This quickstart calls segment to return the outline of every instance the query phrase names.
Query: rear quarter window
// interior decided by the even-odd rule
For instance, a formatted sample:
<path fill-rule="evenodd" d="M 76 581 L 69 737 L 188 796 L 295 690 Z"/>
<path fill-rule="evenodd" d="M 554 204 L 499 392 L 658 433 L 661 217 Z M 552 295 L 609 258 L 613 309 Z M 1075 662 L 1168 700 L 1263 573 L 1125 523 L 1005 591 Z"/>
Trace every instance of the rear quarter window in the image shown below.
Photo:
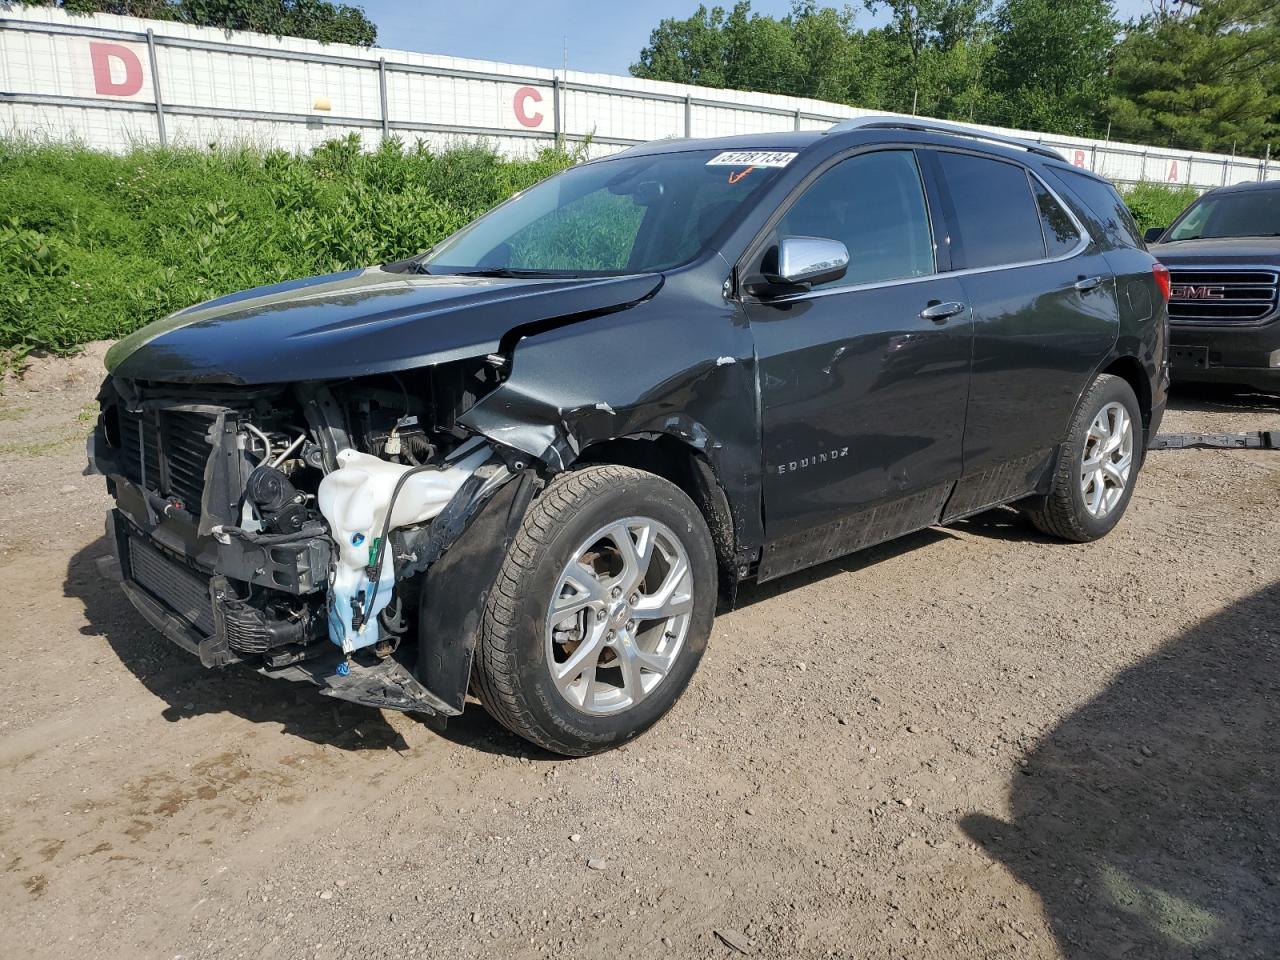
<path fill-rule="evenodd" d="M 1065 188 L 1082 202 L 1101 227 L 1106 238 L 1111 245 L 1146 249 L 1137 225 L 1120 195 L 1110 184 L 1092 177 L 1053 167 L 1044 169 L 1049 177 Z"/>
<path fill-rule="evenodd" d="M 1041 220 L 1024 168 L 1005 161 L 965 154 L 939 151 L 937 156 L 957 219 L 955 230 L 960 241 L 960 267 L 981 268 L 1039 261 L 1047 256 Z"/>

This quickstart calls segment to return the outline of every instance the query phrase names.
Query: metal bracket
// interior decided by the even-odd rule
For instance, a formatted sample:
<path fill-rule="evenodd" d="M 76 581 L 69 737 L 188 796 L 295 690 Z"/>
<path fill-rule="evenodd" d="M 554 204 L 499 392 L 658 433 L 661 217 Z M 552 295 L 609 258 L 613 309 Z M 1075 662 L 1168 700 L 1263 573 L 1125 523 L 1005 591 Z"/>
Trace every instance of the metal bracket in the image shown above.
<path fill-rule="evenodd" d="M 1152 440 L 1149 449 L 1155 450 L 1203 448 L 1280 450 L 1280 430 L 1241 433 L 1159 434 Z"/>

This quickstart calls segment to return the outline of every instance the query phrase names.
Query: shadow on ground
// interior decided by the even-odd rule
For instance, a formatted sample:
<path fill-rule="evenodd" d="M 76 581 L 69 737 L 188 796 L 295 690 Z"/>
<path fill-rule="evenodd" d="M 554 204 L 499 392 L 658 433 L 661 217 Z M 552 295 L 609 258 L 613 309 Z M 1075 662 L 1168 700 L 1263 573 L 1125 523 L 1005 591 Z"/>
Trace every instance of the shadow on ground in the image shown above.
<path fill-rule="evenodd" d="M 68 563 L 64 594 L 82 601 L 88 623 L 81 631 L 88 636 L 103 636 L 124 665 L 155 695 L 167 704 L 161 715 L 174 723 L 202 713 L 229 712 L 256 723 L 279 723 L 283 733 L 349 750 L 407 750 L 406 742 L 378 711 L 325 698 L 311 685 L 266 678 L 242 665 L 206 671 L 197 660 L 153 630 L 127 600 L 117 583 L 100 575 L 95 560 L 112 552 L 105 536 L 76 553 Z"/>
<path fill-rule="evenodd" d="M 1175 384 L 1171 387 L 1168 403 L 1170 409 L 1194 411 L 1220 411 L 1224 409 L 1252 410 L 1273 415 L 1280 410 L 1280 394 L 1264 392 L 1243 387 L 1214 384 Z"/>
<path fill-rule="evenodd" d="M 972 814 L 962 822 L 963 829 L 1041 897 L 1063 954 L 1072 960 L 1107 958 L 1252 958 L 1272 960 L 1280 955 L 1280 615 L 1279 582 L 1199 624 L 1143 662 L 1120 674 L 1105 692 L 1069 717 L 1039 744 L 1011 785 L 1012 822 Z"/>

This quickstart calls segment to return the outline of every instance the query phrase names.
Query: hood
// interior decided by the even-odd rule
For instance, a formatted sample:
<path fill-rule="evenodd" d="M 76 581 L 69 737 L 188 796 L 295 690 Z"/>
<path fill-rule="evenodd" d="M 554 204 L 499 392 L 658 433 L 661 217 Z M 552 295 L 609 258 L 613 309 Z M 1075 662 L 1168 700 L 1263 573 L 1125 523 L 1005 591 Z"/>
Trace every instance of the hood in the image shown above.
<path fill-rule="evenodd" d="M 1247 267 L 1265 264 L 1272 267 L 1280 267 L 1280 237 L 1239 237 L 1235 238 L 1215 238 L 1181 241 L 1149 245 L 1149 252 L 1165 265 L 1210 264 Z"/>
<path fill-rule="evenodd" d="M 619 310 L 651 296 L 663 284 L 661 274 L 579 279 L 521 279 L 421 275 L 374 267 L 251 289 L 194 306 L 148 325 L 118 342 L 107 354 L 106 366 L 114 376 L 167 382 L 257 384 L 348 378 L 395 371 L 488 354 L 498 349 L 502 336 L 514 328 L 538 321 Z"/>

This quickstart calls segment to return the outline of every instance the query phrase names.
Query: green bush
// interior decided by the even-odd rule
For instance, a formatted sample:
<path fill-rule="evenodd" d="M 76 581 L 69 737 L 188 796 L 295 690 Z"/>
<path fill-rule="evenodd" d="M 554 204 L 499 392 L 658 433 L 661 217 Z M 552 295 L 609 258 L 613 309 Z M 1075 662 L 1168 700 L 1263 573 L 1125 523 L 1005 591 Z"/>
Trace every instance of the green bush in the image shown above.
<path fill-rule="evenodd" d="M 1167 227 L 1200 194 L 1194 187 L 1144 183 L 1135 185 L 1124 192 L 1124 199 L 1142 231 L 1154 227 Z"/>
<path fill-rule="evenodd" d="M 354 137 L 330 142 L 303 157 L 281 151 L 137 149 L 122 157 L 79 148 L 0 140 L 0 351 L 12 360 L 36 349 L 65 353 L 90 340 L 119 337 L 174 310 L 247 287 L 405 258 L 434 244 L 506 198 L 575 161 L 566 153 L 548 150 L 531 161 L 507 161 L 480 147 L 433 153 L 421 143 L 409 149 L 395 139 L 366 154 Z"/>

